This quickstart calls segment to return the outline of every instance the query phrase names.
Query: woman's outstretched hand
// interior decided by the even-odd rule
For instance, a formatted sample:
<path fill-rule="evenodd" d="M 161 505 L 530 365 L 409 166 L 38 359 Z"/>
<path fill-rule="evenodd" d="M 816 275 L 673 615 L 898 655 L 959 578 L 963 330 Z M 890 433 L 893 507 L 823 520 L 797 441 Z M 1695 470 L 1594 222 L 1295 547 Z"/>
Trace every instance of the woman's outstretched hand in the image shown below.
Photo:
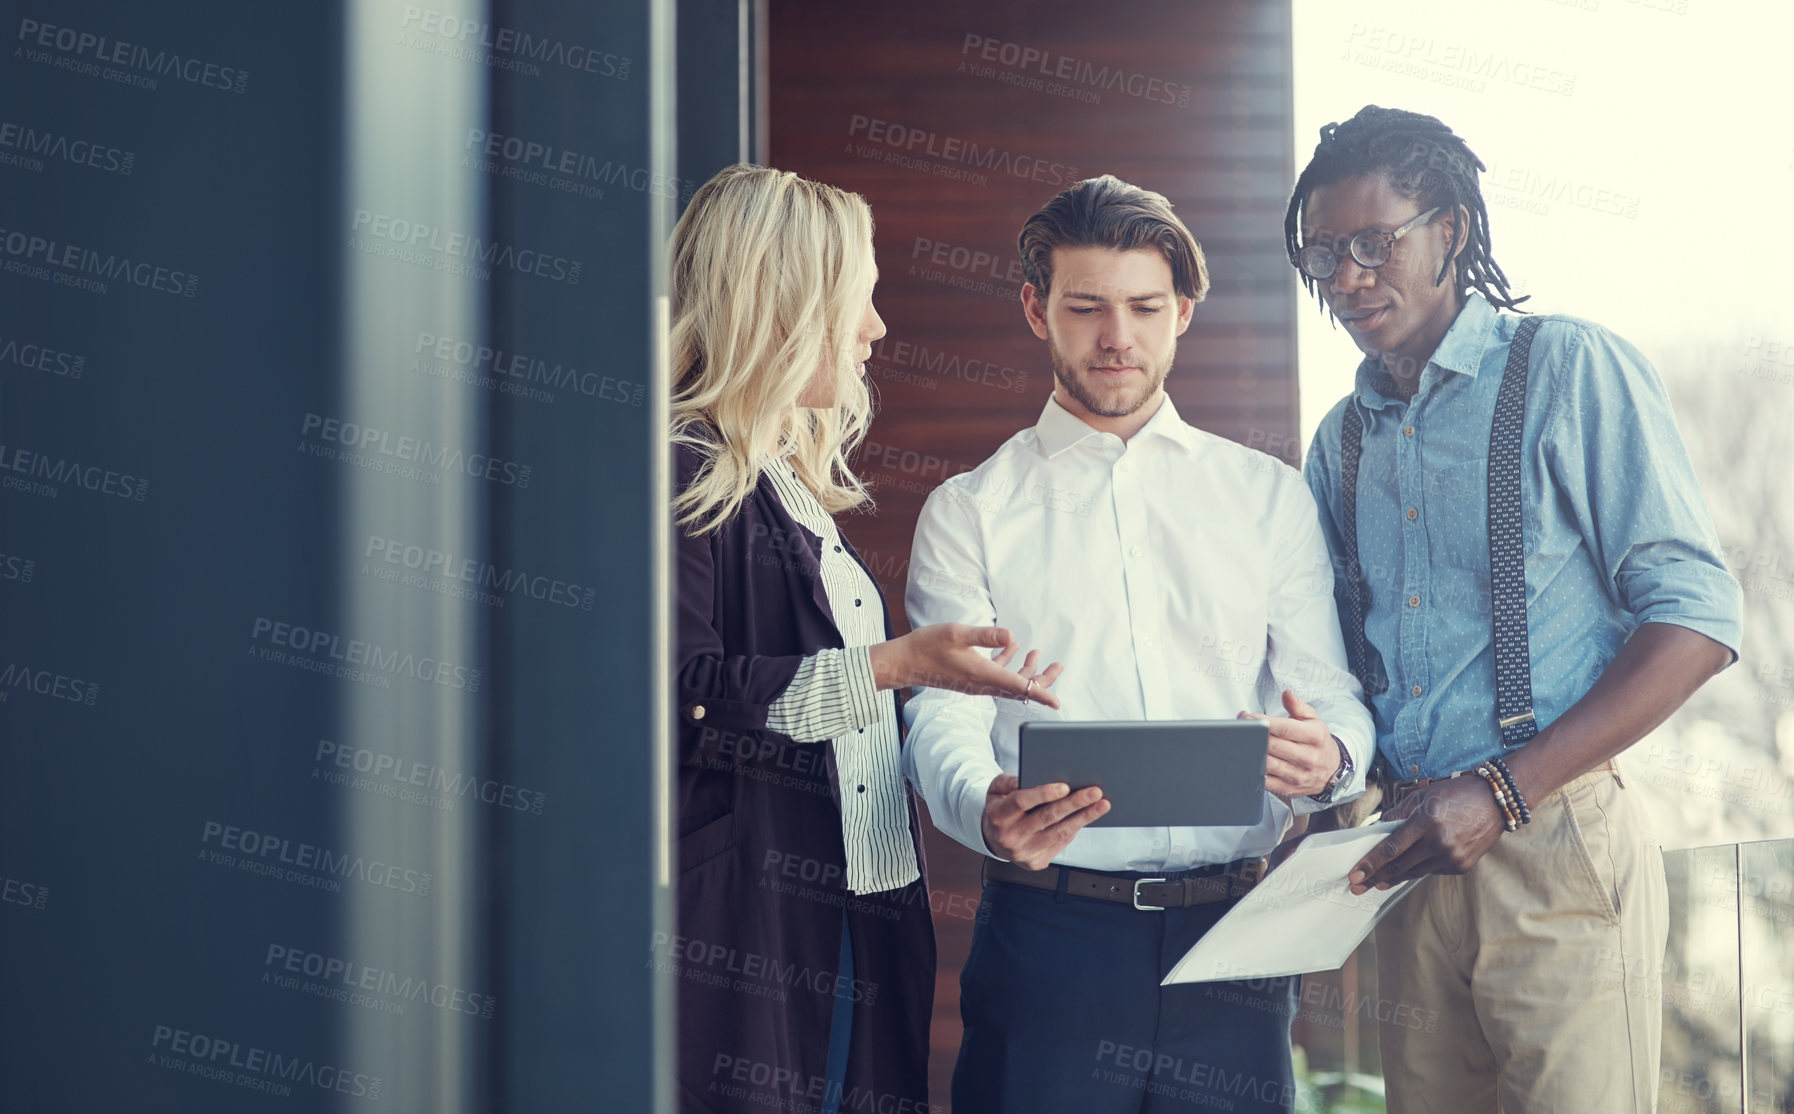
<path fill-rule="evenodd" d="M 1008 667 L 1020 648 L 1005 627 L 977 627 L 956 623 L 940 623 L 918 628 L 901 637 L 869 647 L 874 675 L 880 690 L 915 686 L 939 688 L 971 694 L 1038 702 L 1055 710 L 1061 705 L 1049 690 L 1064 668 L 1058 662 L 1039 670 L 1040 651 L 1030 650 L 1017 670 Z"/>

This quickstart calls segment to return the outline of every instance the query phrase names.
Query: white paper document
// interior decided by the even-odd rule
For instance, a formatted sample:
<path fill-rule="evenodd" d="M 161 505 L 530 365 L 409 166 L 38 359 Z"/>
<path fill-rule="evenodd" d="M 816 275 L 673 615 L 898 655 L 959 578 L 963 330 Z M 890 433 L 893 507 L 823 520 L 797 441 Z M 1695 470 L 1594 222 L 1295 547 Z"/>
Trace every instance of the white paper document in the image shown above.
<path fill-rule="evenodd" d="M 1193 946 L 1163 980 L 1163 984 L 1267 978 L 1340 968 L 1388 909 L 1412 888 L 1414 881 L 1356 896 L 1349 891 L 1346 874 L 1373 847 L 1387 837 L 1402 822 L 1388 821 L 1363 827 L 1309 836 Z"/>

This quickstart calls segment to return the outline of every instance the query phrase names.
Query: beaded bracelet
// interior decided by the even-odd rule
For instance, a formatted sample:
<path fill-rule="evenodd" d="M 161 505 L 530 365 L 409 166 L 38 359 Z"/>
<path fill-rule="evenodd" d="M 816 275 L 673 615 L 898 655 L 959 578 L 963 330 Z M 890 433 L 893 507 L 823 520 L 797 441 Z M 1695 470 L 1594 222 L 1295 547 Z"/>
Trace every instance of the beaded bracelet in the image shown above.
<path fill-rule="evenodd" d="M 1506 786 L 1510 800 L 1515 807 L 1522 824 L 1530 823 L 1531 817 L 1529 807 L 1524 799 L 1510 770 L 1503 759 L 1498 756 L 1489 761 L 1501 775 Z"/>
<path fill-rule="evenodd" d="M 1491 789 L 1502 817 L 1505 830 L 1510 833 L 1517 831 L 1520 826 L 1520 820 L 1504 794 L 1500 776 L 1487 762 L 1475 767 L 1475 772 L 1484 779 Z"/>
<path fill-rule="evenodd" d="M 1485 775 L 1494 795 L 1498 806 L 1502 812 L 1505 826 L 1507 831 L 1517 831 L 1520 824 L 1519 816 L 1504 791 L 1498 776 L 1492 770 Z"/>

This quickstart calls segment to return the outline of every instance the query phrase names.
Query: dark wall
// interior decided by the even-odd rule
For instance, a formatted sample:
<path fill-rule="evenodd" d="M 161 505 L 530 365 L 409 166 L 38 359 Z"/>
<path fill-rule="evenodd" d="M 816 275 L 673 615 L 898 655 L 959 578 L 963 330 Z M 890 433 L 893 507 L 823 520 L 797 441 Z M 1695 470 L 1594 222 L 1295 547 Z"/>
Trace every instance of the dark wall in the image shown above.
<path fill-rule="evenodd" d="M 1043 2 L 967 5 L 938 0 L 879 7 L 816 0 L 780 0 L 769 7 L 770 163 L 864 194 L 873 208 L 881 279 L 875 302 L 889 329 L 869 368 L 879 412 L 859 461 L 878 498 L 877 512 L 843 522 L 893 600 L 901 600 L 913 527 L 925 494 L 947 476 L 974 467 L 1012 434 L 1036 421 L 1052 386 L 1046 351 L 1022 320 L 1016 238 L 1023 221 L 1052 195 L 1079 179 L 1108 172 L 1166 195 L 1205 248 L 1213 286 L 1181 344 L 1167 387 L 1186 421 L 1292 461 L 1298 459 L 1293 287 L 1281 240 L 1282 211 L 1293 176 L 1289 9 L 1285 3 L 1196 3 L 1183 0 L 1120 4 Z M 934 1101 L 945 1102 L 947 1077 L 958 1041 L 957 972 L 969 945 L 977 898 L 976 862 L 968 851 L 931 831 L 929 849 L 941 959 L 936 1012 Z"/>
<path fill-rule="evenodd" d="M 338 836 L 339 796 L 305 780 L 318 740 L 337 738 L 337 680 L 267 662 L 269 621 L 330 630 L 339 572 L 332 477 L 296 447 L 305 415 L 338 413 L 336 255 L 344 226 L 338 195 L 341 25 L 335 5 L 318 5 L 302 18 L 246 17 L 237 4 L 193 3 L 173 16 L 130 3 L 4 3 L 0 14 L 9 45 L 0 62 L 0 129 L 13 128 L 0 178 L 0 406 L 0 550 L 31 570 L 0 585 L 0 728 L 0 957 L 7 1008 L 0 1012 L 0 1068 L 13 1110 L 258 1109 L 293 1103 L 217 1084 L 157 1064 L 183 1029 L 373 1076 L 386 1068 L 337 1054 L 335 1004 L 258 983 L 270 945 L 342 955 L 336 896 L 242 871 L 222 842 L 227 826 L 358 854 Z M 95 58 L 120 41 L 198 60 L 197 76 Z M 303 1108 L 316 1109 L 331 1096 L 313 1086 Z M 71 42 L 60 28 L 109 40 Z"/>
<path fill-rule="evenodd" d="M 668 76 L 672 1 L 250 5 L 204 0 L 161 6 L 111 0 L 0 0 L 0 496 L 0 1106 L 7 1110 L 653 1110 L 664 1097 L 667 978 L 652 962 L 654 931 L 669 927 L 655 767 L 663 721 L 661 403 L 654 358 L 656 272 L 675 199 Z"/>

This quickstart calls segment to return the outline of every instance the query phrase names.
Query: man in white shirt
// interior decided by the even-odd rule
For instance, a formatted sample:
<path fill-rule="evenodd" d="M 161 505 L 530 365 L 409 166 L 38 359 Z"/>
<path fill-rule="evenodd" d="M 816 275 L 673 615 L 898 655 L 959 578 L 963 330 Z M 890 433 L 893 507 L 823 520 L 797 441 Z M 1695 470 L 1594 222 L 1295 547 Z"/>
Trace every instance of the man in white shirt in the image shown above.
<path fill-rule="evenodd" d="M 916 529 L 906 600 L 912 625 L 947 621 L 1008 627 L 1020 642 L 1056 651 L 1065 668 L 1054 688 L 1060 711 L 930 688 L 909 700 L 904 767 L 939 829 L 987 857 L 984 907 L 960 984 L 964 1036 L 953 1080 L 953 1107 L 988 1114 L 1048 1111 L 1289 1110 L 1295 1100 L 1288 1044 L 1296 983 L 1289 979 L 1160 987 L 1171 966 L 1256 880 L 1293 818 L 1361 793 L 1373 727 L 1347 666 L 1333 599 L 1331 569 L 1312 497 L 1300 474 L 1272 458 L 1184 424 L 1163 388 L 1177 345 L 1209 283 L 1200 248 L 1163 197 L 1105 175 L 1063 191 L 1023 225 L 1024 311 L 1036 335 L 1048 342 L 1057 385 L 1037 425 L 1014 436 L 990 459 L 932 492 Z M 1017 729 L 1026 717 L 1080 721 L 1217 719 L 1238 714 L 1264 717 L 1271 730 L 1264 819 L 1254 827 L 1084 828 L 1109 808 L 1095 786 L 1072 795 L 1064 784 L 1017 790 Z"/>

